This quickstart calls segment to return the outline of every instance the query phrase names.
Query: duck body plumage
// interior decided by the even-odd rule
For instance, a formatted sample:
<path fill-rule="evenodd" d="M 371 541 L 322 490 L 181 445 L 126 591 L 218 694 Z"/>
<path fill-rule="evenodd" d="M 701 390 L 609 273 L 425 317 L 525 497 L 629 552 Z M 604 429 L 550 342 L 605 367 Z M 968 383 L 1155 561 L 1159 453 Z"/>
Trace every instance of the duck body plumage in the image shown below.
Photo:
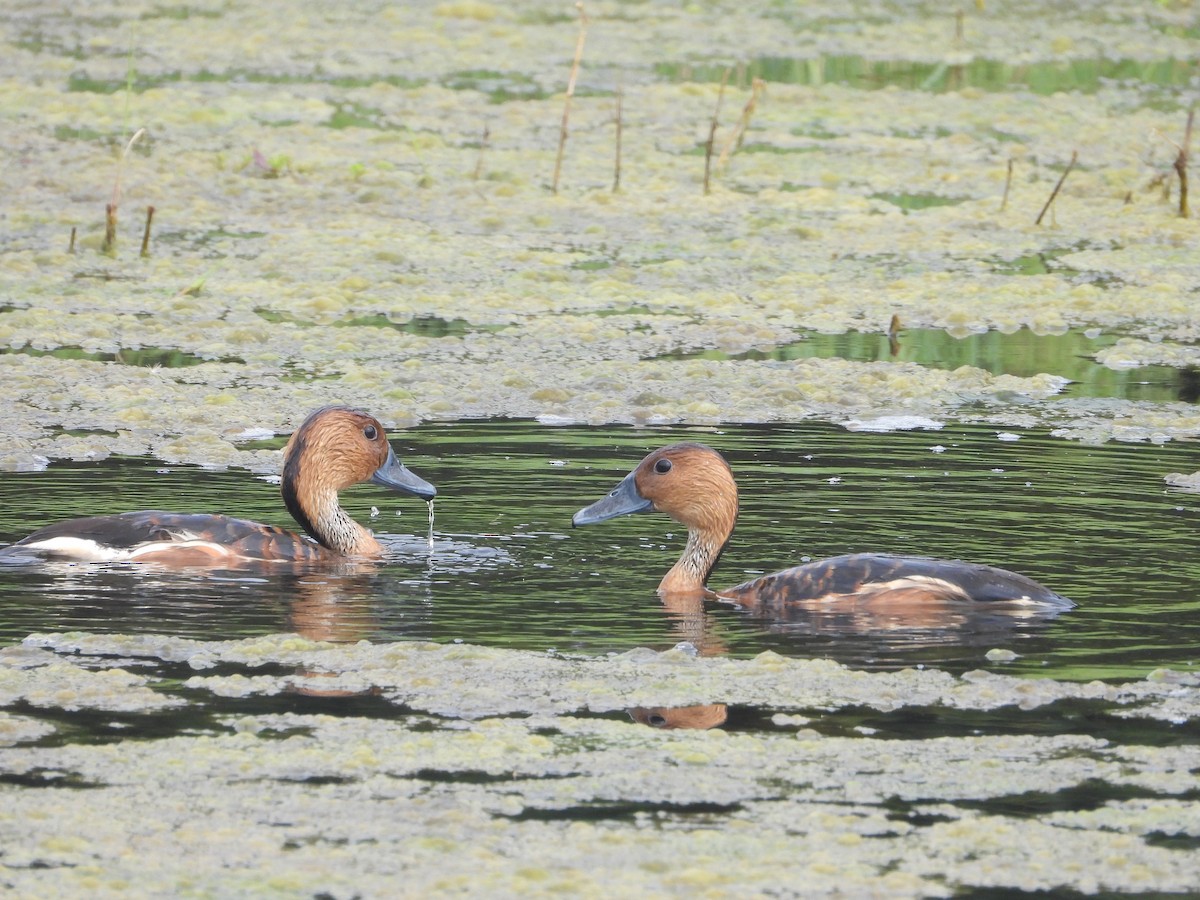
<path fill-rule="evenodd" d="M 688 528 L 687 543 L 680 557 L 658 586 L 660 595 L 701 593 L 712 598 L 735 602 L 763 615 L 783 615 L 788 608 L 838 604 L 903 606 L 945 603 L 972 603 L 1017 610 L 1030 607 L 1065 609 L 1075 604 L 1022 574 L 991 566 L 953 560 L 865 553 L 844 555 L 800 565 L 717 591 L 707 588 L 707 579 L 732 533 L 738 514 L 738 490 L 727 461 L 716 451 L 702 444 L 686 442 L 652 451 L 607 496 L 574 514 L 573 525 L 585 525 L 633 512 L 663 511 Z"/>
<path fill-rule="evenodd" d="M 856 604 L 889 604 L 945 602 L 969 602 L 1069 608 L 1073 603 L 1027 576 L 992 566 L 954 560 L 861 553 L 838 556 L 794 567 L 715 592 L 717 597 L 734 601 L 767 614 L 783 614 L 788 606 L 802 603 L 812 605 L 852 602 Z"/>
<path fill-rule="evenodd" d="M 437 489 L 403 466 L 388 443 L 382 424 L 368 414 L 345 407 L 324 407 L 310 414 L 285 446 L 281 490 L 285 504 L 307 536 L 274 526 L 218 514 L 186 513 L 151 510 L 79 518 L 48 525 L 0 551 L 1 563 L 21 564 L 43 560 L 90 562 L 118 561 L 153 562 L 169 566 L 224 565 L 248 562 L 318 562 L 381 556 L 382 547 L 368 530 L 353 520 L 338 503 L 337 491 L 364 481 L 431 500 Z"/>
<path fill-rule="evenodd" d="M 136 511 L 75 519 L 46 526 L 7 548 L 5 553 L 14 558 L 23 554 L 50 560 L 89 562 L 122 561 L 188 561 L 197 564 L 243 559 L 265 560 L 319 560 L 329 552 L 312 539 L 278 527 L 223 515 L 179 513 L 163 511 Z"/>

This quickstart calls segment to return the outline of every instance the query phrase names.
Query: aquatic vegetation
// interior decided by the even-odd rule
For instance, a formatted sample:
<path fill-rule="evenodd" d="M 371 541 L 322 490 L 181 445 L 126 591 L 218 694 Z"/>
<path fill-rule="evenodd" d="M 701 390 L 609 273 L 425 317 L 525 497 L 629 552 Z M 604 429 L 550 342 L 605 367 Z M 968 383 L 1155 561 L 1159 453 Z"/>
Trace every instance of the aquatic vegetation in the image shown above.
<path fill-rule="evenodd" d="M 5 844 L 9 880 L 67 893 L 134 878 L 146 888 L 171 894 L 182 882 L 173 860 L 186 850 L 190 884 L 218 892 L 237 888 L 292 893 L 298 847 L 310 848 L 302 869 L 304 890 L 381 889 L 401 871 L 409 887 L 584 892 L 594 881 L 644 891 L 694 887 L 785 890 L 803 876 L 818 890 L 937 897 L 965 885 L 1030 890 L 1186 890 L 1196 876 L 1195 852 L 1156 846 L 1155 836 L 1194 838 L 1194 744 L 1158 738 L 1160 703 L 1184 718 L 1200 713 L 1196 676 L 1166 672 L 1119 685 L 1062 683 L 975 672 L 958 679 L 932 670 L 867 675 L 826 661 L 789 660 L 769 653 L 751 660 L 706 659 L 678 650 L 586 659 L 457 645 L 335 646 L 287 636 L 231 642 L 76 635 L 39 635 L 0 656 L 0 674 L 20 673 L 30 685 L 69 665 L 96 683 L 127 684 L 122 667 L 154 662 L 196 673 L 163 693 L 206 698 L 207 717 L 169 725 L 149 697 L 145 714 L 160 722 L 156 740 L 95 742 L 17 734 L 2 763 L 9 783 L 85 785 L 88 809 L 107 823 L 99 831 L 80 818 L 74 804 L 46 804 L 44 790 L 9 791 L 6 816 L 22 823 Z M 1138 716 L 1142 741 L 1098 738 L 1088 734 L 957 733 L 929 742 L 889 735 L 887 715 L 962 715 L 1014 705 L 1036 726 L 1087 709 L 1088 730 L 1121 735 L 1121 715 Z M 628 705 L 692 702 L 716 697 L 776 709 L 770 728 L 657 732 L 624 715 Z M 319 698 L 365 698 L 378 693 L 394 714 L 358 715 Z M 146 830 L 145 810 L 154 809 L 154 851 L 133 858 L 121 849 Z M 875 728 L 839 724 L 839 710 L 879 709 Z M 1108 798 L 1095 807 L 1073 812 L 1068 798 L 1088 790 Z M 287 712 L 265 701 L 287 696 Z"/>
<path fill-rule="evenodd" d="M 36 472 L 56 460 L 126 456 L 273 472 L 295 411 L 337 401 L 376 410 L 388 427 L 484 416 L 571 423 L 695 426 L 815 420 L 862 429 L 933 428 L 922 453 L 954 453 L 945 430 L 967 422 L 1023 437 L 1160 443 L 1200 435 L 1194 348 L 1200 337 L 1196 225 L 1179 216 L 1178 147 L 1192 101 L 1196 30 L 1188 3 L 989 3 L 954 12 L 936 4 L 588 3 L 588 41 L 571 101 L 569 154 L 554 176 L 576 14 L 568 4 L 467 0 L 374 7 L 296 2 L 118 6 L 81 0 L 68 16 L 34 7 L 0 11 L 0 121 L 9 140 L 1 250 L 0 471 Z M 730 661 L 637 651 L 593 660 L 425 642 L 334 647 L 288 636 L 234 643 L 54 636 L 0 652 L 0 755 L 6 883 L 29 895 L 177 894 L 330 895 L 491 891 L 515 895 L 791 892 L 940 896 L 978 889 L 1130 893 L 1187 892 L 1197 884 L 1195 677 L 1188 669 L 1101 684 L 923 670 L 872 674 L 769 655 Z M 647 729 L 623 709 L 727 703 L 724 727 L 702 732 Z M 1037 661 L 1004 646 L 979 648 L 980 664 L 1029 675 Z M 155 208 L 153 236 L 136 215 L 104 217 L 117 166 L 124 209 Z M 1149 365 L 1178 377 L 1150 399 L 1125 389 Z M 942 736 L 916 740 L 903 724 L 914 716 L 942 723 Z M 1077 353 L 1108 368 L 1084 391 Z M 1077 160 L 1039 226 L 1034 223 L 1070 160 Z M 738 703 L 761 718 L 739 730 Z"/>
<path fill-rule="evenodd" d="M 194 369 L 188 382 L 166 378 L 141 383 L 140 425 L 201 447 L 230 411 L 206 400 L 234 383 L 256 385 L 239 409 L 278 428 L 296 403 L 294 374 L 305 370 L 385 414 L 399 390 L 416 420 L 502 415 L 590 422 L 843 421 L 913 408 L 915 413 L 975 421 L 981 394 L 994 418 L 1043 426 L 1092 439 L 1195 435 L 1192 415 L 1117 403 L 1101 413 L 1049 388 L 1053 367 L 1030 383 L 954 384 L 902 363 L 848 367 L 833 360 L 705 365 L 668 356 L 729 348 L 732 327 L 753 329 L 743 348 L 769 352 L 811 332 L 882 334 L 896 313 L 908 329 L 941 328 L 953 335 L 1094 328 L 1134 338 L 1194 342 L 1200 331 L 1192 296 L 1196 235 L 1160 187 L 1170 182 L 1183 115 L 1146 100 L 1145 87 L 1179 92 L 1182 82 L 1155 61 L 1186 58 L 1187 39 L 1170 30 L 1171 10 L 1096 21 L 1064 7 L 1050 43 L 1007 6 L 988 9 L 986 29 L 967 14 L 961 39 L 948 20 L 892 11 L 829 30 L 846 12 L 811 9 L 795 16 L 752 4 L 732 10 L 747 60 L 849 57 L 952 69 L 1002 59 L 1033 82 L 1057 66 L 1086 68 L 1096 45 L 1137 64 L 1102 71 L 1084 93 L 1011 91 L 1000 77 L 982 94 L 969 77 L 957 87 L 913 84 L 881 70 L 888 87 L 849 77 L 800 78 L 809 63 L 732 66 L 714 145 L 726 150 L 703 197 L 703 153 L 724 66 L 714 11 L 593 10 L 571 113 L 569 154 L 557 196 L 550 191 L 567 56 L 578 25 L 569 17 L 503 12 L 485 3 L 387 11 L 370 29 L 405 55 L 351 38 L 361 23 L 350 13 L 315 27 L 304 14 L 271 14 L 269 7 L 142 19 L 129 43 L 94 36 L 90 55 L 68 21 L 44 17 L 19 28 L 8 111 L 38 109 L 43 127 L 25 131 L 28 158 L 56 161 L 12 185 L 2 261 L 14 309 L 0 313 L 0 336 L 8 345 L 105 351 L 154 345 L 246 365 Z M 101 370 L 64 362 L 52 370 L 8 359 L 6 377 L 29 388 L 7 417 L 37 409 L 73 428 L 101 420 L 114 430 L 112 403 Z M 135 260 L 130 238 L 111 259 L 99 253 L 106 168 L 138 125 L 148 130 L 119 168 L 125 206 L 157 209 L 147 260 Z M 420 341 L 349 326 L 332 336 L 324 327 L 382 317 L 399 322 L 430 317 L 467 322 L 481 332 Z M 621 89 L 622 191 L 611 192 L 616 86 Z M 1074 151 L 1080 159 L 1041 227 L 1032 224 Z M 995 263 L 1044 257 L 1060 263 L 1034 271 Z M 27 452 L 52 458 L 56 448 L 34 430 Z M 66 325 L 91 316 L 96 348 Z M 60 382 L 77 393 L 69 406 L 50 399 Z M 648 310 L 599 322 L 577 314 Z M 296 324 L 262 328 L 256 313 Z M 497 104 L 496 84 L 522 88 Z M 75 254 L 64 253 L 72 226 L 80 231 Z M 295 53 L 266 52 L 260 35 Z M 105 315 L 132 317 L 101 329 Z M 89 78 L 114 93 L 83 88 Z"/>

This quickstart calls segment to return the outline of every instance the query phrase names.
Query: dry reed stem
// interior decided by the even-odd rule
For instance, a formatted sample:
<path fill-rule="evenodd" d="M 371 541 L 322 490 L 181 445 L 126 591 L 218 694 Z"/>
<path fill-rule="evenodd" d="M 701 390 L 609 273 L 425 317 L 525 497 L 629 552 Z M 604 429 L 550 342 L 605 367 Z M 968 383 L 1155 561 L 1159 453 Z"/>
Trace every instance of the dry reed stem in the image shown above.
<path fill-rule="evenodd" d="M 898 314 L 893 314 L 890 321 L 887 331 L 887 335 L 889 342 L 889 351 L 891 356 L 896 356 L 900 350 L 899 333 L 902 327 L 900 318 Z"/>
<path fill-rule="evenodd" d="M 744 106 L 739 120 L 734 129 L 724 143 L 718 161 L 718 166 L 722 167 L 726 165 L 732 151 L 741 148 L 750 120 L 756 109 L 759 99 L 765 91 L 765 82 L 760 78 L 755 77 L 752 82 L 751 95 Z"/>
<path fill-rule="evenodd" d="M 1187 169 L 1190 150 L 1190 144 L 1193 128 L 1195 108 L 1189 110 L 1183 142 L 1179 147 L 1178 153 L 1174 163 L 1174 167 L 1178 175 L 1180 187 L 1179 208 L 1179 217 L 1189 218 Z"/>
<path fill-rule="evenodd" d="M 117 207 L 110 203 L 105 206 L 105 235 L 102 247 L 102 252 L 109 254 L 115 254 L 115 250 L 117 226 Z"/>
<path fill-rule="evenodd" d="M 705 165 L 703 183 L 703 191 L 706 196 L 710 193 L 710 180 L 712 156 L 716 132 L 718 127 L 720 111 L 727 82 L 731 73 L 731 69 L 727 67 L 724 71 L 721 80 L 717 99 L 710 124 L 709 134 L 705 147 Z"/>
<path fill-rule="evenodd" d="M 140 128 L 128 141 L 118 160 L 110 203 L 106 205 L 105 218 L 105 237 L 102 247 L 102 252 L 110 255 L 115 253 L 118 212 L 121 194 L 121 181 L 124 162 L 135 143 L 143 137 L 146 132 L 146 128 Z"/>
<path fill-rule="evenodd" d="M 489 126 L 485 124 L 482 134 L 479 151 L 472 176 L 473 180 L 478 180 L 481 178 L 483 169 L 485 152 L 488 146 L 490 134 L 490 130 Z"/>
<path fill-rule="evenodd" d="M 1011 157 L 1007 163 L 1007 171 L 1004 191 L 1000 208 L 1000 212 L 1005 212 L 1010 194 L 1014 168 L 1014 161 Z"/>
<path fill-rule="evenodd" d="M 1061 188 L 1067 177 L 1072 170 L 1077 160 L 1077 151 L 1073 151 L 1071 159 L 1055 186 L 1049 197 L 1035 221 L 1035 225 L 1040 225 L 1046 213 L 1051 207 Z"/>
<path fill-rule="evenodd" d="M 152 220 L 155 212 L 155 207 L 152 205 L 147 205 L 146 218 L 143 236 L 141 245 L 140 256 L 144 258 L 149 256 L 149 246 Z"/>
<path fill-rule="evenodd" d="M 557 194 L 560 178 L 561 169 L 568 132 L 569 115 L 571 102 L 574 92 L 587 33 L 588 19 L 582 1 L 575 4 L 580 18 L 580 25 L 574 57 L 568 83 L 560 129 L 560 135 L 553 177 L 552 188 L 553 193 Z"/>

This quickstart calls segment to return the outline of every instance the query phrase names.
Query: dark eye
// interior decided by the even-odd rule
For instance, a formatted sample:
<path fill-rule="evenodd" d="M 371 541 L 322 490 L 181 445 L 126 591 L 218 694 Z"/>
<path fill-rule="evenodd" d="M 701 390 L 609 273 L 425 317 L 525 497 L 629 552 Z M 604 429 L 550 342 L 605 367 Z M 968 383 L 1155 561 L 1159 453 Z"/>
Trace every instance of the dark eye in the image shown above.
<path fill-rule="evenodd" d="M 376 428 L 373 424 L 368 424 L 363 429 L 363 433 L 366 438 L 371 441 L 376 440 L 378 433 Z"/>
<path fill-rule="evenodd" d="M 654 466 L 655 473 L 664 474 L 670 471 L 672 467 L 672 463 L 670 459 L 662 458 L 657 461 Z"/>

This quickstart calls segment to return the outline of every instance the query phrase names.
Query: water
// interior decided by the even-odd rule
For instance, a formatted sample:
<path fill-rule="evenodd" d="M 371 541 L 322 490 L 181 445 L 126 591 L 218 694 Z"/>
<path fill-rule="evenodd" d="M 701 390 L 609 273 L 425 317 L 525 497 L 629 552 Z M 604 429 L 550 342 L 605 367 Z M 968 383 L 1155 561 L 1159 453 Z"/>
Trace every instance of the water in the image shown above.
<path fill-rule="evenodd" d="M 668 358 L 739 359 L 762 359 L 839 358 L 863 362 L 891 361 L 911 362 L 930 367 L 951 370 L 968 365 L 991 373 L 1030 377 L 1050 372 L 1070 380 L 1063 393 L 1070 397 L 1101 397 L 1158 402 L 1196 402 L 1200 397 L 1200 376 L 1195 369 L 1164 366 L 1146 366 L 1116 370 L 1098 363 L 1094 355 L 1118 342 L 1120 335 L 1108 333 L 1092 334 L 1075 328 L 1059 334 L 1038 334 L 1024 327 L 1008 334 L 992 330 L 958 337 L 942 329 L 903 329 L 898 339 L 892 340 L 886 334 L 854 331 L 837 334 L 805 333 L 799 341 L 766 350 L 754 350 L 733 354 L 714 349 L 675 352 Z"/>
<path fill-rule="evenodd" d="M 1200 658 L 1200 564 L 1192 551 L 1200 498 L 1165 488 L 1163 475 L 1197 469 L 1196 449 L 1185 444 L 1084 446 L 1035 434 L 953 426 L 937 431 L 872 434 L 819 424 L 690 429 L 547 427 L 520 420 L 421 425 L 393 441 L 408 465 L 439 487 L 433 547 L 428 544 L 427 510 L 420 502 L 361 486 L 342 495 L 348 510 L 379 533 L 395 558 L 365 571 L 178 573 L 109 566 L 61 566 L 0 572 L 0 641 L 15 642 L 32 632 L 76 630 L 169 634 L 215 640 L 294 630 L 319 639 L 389 641 L 415 639 L 591 654 L 704 639 L 707 651 L 749 657 L 767 649 L 795 657 L 823 657 L 874 670 L 922 664 L 960 671 L 982 665 L 985 651 L 1001 646 L 1019 653 L 1008 670 L 1071 679 L 1142 677 L 1157 666 L 1188 668 Z M 654 588 L 681 548 L 682 530 L 663 515 L 640 515 L 572 531 L 570 514 L 608 491 L 650 448 L 683 438 L 703 440 L 727 452 L 742 490 L 742 519 L 711 581 L 716 588 L 802 561 L 846 552 L 879 551 L 969 559 L 1025 572 L 1080 603 L 1078 609 L 1047 620 L 980 615 L 949 621 L 868 620 L 810 613 L 785 623 L 758 620 L 733 607 L 713 603 L 699 615 L 675 615 L 662 607 Z M 56 463 L 44 472 L 6 476 L 0 484 L 0 540 L 15 540 L 38 524 L 75 515 L 141 508 L 217 511 L 283 525 L 288 521 L 275 486 L 246 472 L 172 468 L 145 459 L 111 459 L 93 463 Z"/>
<path fill-rule="evenodd" d="M 736 67 L 730 74 L 734 84 L 742 85 L 757 77 L 769 82 L 809 85 L 841 84 L 865 90 L 882 89 L 890 86 L 931 91 L 957 90 L 968 87 L 989 91 L 1007 91 L 1024 88 L 1038 95 L 1065 91 L 1092 93 L 1113 82 L 1135 83 L 1160 87 L 1175 87 L 1189 83 L 1195 75 L 1190 61 L 1170 59 L 1142 62 L 1137 60 L 1100 58 L 1058 62 L 1014 63 L 974 58 L 960 65 L 937 62 L 922 63 L 905 60 L 875 60 L 853 55 L 836 55 L 807 58 L 766 57 Z M 659 75 L 678 81 L 720 81 L 726 70 L 726 64 L 659 63 L 654 69 Z"/>

